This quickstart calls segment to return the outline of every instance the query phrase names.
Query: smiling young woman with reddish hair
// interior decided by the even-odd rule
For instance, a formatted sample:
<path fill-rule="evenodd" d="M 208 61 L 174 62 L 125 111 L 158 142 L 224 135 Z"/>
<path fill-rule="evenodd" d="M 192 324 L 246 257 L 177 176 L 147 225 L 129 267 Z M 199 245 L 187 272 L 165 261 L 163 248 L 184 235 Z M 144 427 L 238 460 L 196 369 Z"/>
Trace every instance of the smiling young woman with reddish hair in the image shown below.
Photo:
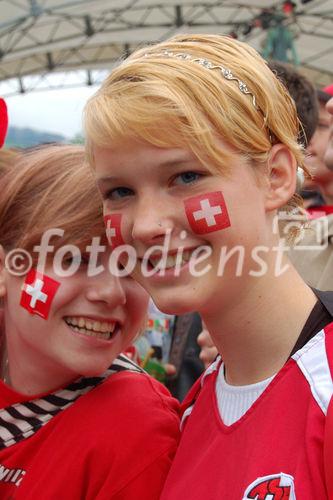
<path fill-rule="evenodd" d="M 99 196 L 84 158 L 83 148 L 77 146 L 49 146 L 17 154 L 15 162 L 2 167 L 0 174 L 0 294 L 3 317 L 2 334 L 2 380 L 0 386 L 0 499 L 53 499 L 128 500 L 136 498 L 158 499 L 177 444 L 178 430 L 177 403 L 163 386 L 152 379 L 121 353 L 129 346 L 144 324 L 149 296 L 141 286 L 129 277 L 120 278 L 110 273 L 109 266 L 110 254 L 104 234 Z M 95 260 L 100 272 L 89 273 L 89 250 L 94 236 L 104 247 Z M 43 236 L 50 230 L 59 232 L 47 241 L 45 266 L 41 264 Z M 32 268 L 24 272 L 23 252 L 31 258 Z"/>

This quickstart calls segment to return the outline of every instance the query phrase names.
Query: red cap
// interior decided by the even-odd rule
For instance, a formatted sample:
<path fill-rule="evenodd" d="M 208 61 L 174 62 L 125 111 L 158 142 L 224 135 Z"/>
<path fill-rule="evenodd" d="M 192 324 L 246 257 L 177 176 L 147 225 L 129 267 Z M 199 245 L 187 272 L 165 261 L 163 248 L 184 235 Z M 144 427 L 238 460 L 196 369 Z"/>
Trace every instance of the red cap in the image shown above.
<path fill-rule="evenodd" d="M 1 97 L 0 99 L 0 148 L 3 146 L 5 139 L 7 131 L 8 125 L 8 118 L 7 107 L 5 102 Z"/>
<path fill-rule="evenodd" d="M 327 93 L 328 94 L 330 94 L 333 98 L 333 84 L 332 84 L 328 86 L 327 85 L 324 89 L 323 87 L 323 91 Z"/>

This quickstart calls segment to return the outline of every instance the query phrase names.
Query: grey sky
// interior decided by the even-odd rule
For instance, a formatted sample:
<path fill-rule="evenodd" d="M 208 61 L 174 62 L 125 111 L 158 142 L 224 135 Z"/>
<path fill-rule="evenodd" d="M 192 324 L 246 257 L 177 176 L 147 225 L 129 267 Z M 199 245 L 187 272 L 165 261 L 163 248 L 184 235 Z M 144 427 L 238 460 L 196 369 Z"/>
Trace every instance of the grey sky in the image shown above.
<path fill-rule="evenodd" d="M 92 94 L 96 92 L 97 87 L 84 87 L 78 88 L 36 92 L 13 96 L 5 98 L 8 108 L 10 125 L 21 127 L 30 127 L 42 131 L 61 133 L 67 137 L 71 137 L 82 130 L 82 112 L 85 102 Z"/>

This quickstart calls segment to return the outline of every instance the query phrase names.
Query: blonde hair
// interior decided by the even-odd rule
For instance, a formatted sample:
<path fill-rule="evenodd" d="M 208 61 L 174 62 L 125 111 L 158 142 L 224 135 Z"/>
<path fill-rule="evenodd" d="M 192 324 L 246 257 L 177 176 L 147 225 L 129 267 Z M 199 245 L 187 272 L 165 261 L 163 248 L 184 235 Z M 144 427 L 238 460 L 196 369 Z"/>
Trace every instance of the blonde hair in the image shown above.
<path fill-rule="evenodd" d="M 286 89 L 255 50 L 248 45 L 226 36 L 210 35 L 177 35 L 164 42 L 138 50 L 113 70 L 100 89 L 88 102 L 85 109 L 85 124 L 88 161 L 94 166 L 93 146 L 107 146 L 120 140 L 124 137 L 135 137 L 160 147 L 184 147 L 192 151 L 199 160 L 207 162 L 207 156 L 213 167 L 227 175 L 230 154 L 220 148 L 215 138 L 220 137 L 227 142 L 235 153 L 242 153 L 250 162 L 265 163 L 273 142 L 280 142 L 286 145 L 294 155 L 299 166 L 304 168 L 304 157 L 302 147 L 297 141 L 299 126 L 295 105 Z M 188 54 L 194 58 L 204 58 L 215 64 L 229 69 L 238 79 L 243 81 L 256 99 L 257 108 L 253 105 L 252 97 L 241 92 L 236 81 L 224 78 L 218 70 L 211 70 L 187 60 L 163 55 L 163 51 Z"/>
<path fill-rule="evenodd" d="M 56 250 L 61 246 L 68 243 L 75 245 L 82 249 L 90 242 L 93 235 L 102 236 L 105 232 L 103 223 L 101 201 L 90 169 L 85 161 L 84 150 L 82 146 L 58 145 L 50 145 L 37 148 L 18 154 L 14 161 L 2 165 L 0 171 L 0 243 L 6 251 L 16 248 L 22 248 L 28 251 L 35 262 L 37 257 L 33 253 L 33 247 L 39 244 L 43 233 L 50 228 L 59 228 L 64 230 L 64 236 L 60 238 L 57 235 L 52 243 Z"/>

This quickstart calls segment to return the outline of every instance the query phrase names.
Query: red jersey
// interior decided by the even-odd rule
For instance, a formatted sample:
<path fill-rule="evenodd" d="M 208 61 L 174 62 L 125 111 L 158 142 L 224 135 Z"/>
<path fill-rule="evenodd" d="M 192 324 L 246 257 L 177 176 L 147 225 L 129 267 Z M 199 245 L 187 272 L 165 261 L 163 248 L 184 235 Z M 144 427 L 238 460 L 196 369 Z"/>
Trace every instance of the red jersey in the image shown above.
<path fill-rule="evenodd" d="M 314 206 L 308 209 L 307 210 L 310 216 L 310 219 L 316 219 L 320 217 L 327 216 L 333 214 L 333 205 L 320 205 L 318 206 Z"/>
<path fill-rule="evenodd" d="M 262 394 L 239 420 L 228 427 L 223 423 L 217 405 L 215 387 L 217 374 L 221 361 L 217 360 L 206 372 L 201 381 L 201 388 L 194 405 L 188 407 L 184 414 L 183 421 L 184 428 L 179 448 L 160 500 L 178 500 L 186 498 L 193 500 L 213 500 L 217 499 L 238 500 L 252 499 L 261 500 L 280 500 L 287 499 L 316 500 L 327 499 L 324 468 L 324 441 L 326 414 L 333 392 L 332 374 L 329 360 L 333 360 L 333 322 L 318 333 L 293 355 L 273 379 Z"/>
<path fill-rule="evenodd" d="M 0 461 L 0 499 L 28 500 L 32 499 L 109 500 L 159 499 L 162 487 L 177 446 L 179 429 L 178 404 L 163 386 L 144 373 L 134 373 L 121 355 L 122 363 L 118 371 L 105 378 L 99 385 L 87 391 L 81 380 L 95 383 L 95 378 L 80 380 L 57 392 L 32 400 L 13 391 L 6 385 L 0 383 L 0 438 L 1 442 Z M 73 395 L 77 388 L 84 390 L 78 399 Z M 57 411 L 56 405 L 62 406 L 61 411 Z M 48 418 L 53 410 L 56 414 Z"/>

